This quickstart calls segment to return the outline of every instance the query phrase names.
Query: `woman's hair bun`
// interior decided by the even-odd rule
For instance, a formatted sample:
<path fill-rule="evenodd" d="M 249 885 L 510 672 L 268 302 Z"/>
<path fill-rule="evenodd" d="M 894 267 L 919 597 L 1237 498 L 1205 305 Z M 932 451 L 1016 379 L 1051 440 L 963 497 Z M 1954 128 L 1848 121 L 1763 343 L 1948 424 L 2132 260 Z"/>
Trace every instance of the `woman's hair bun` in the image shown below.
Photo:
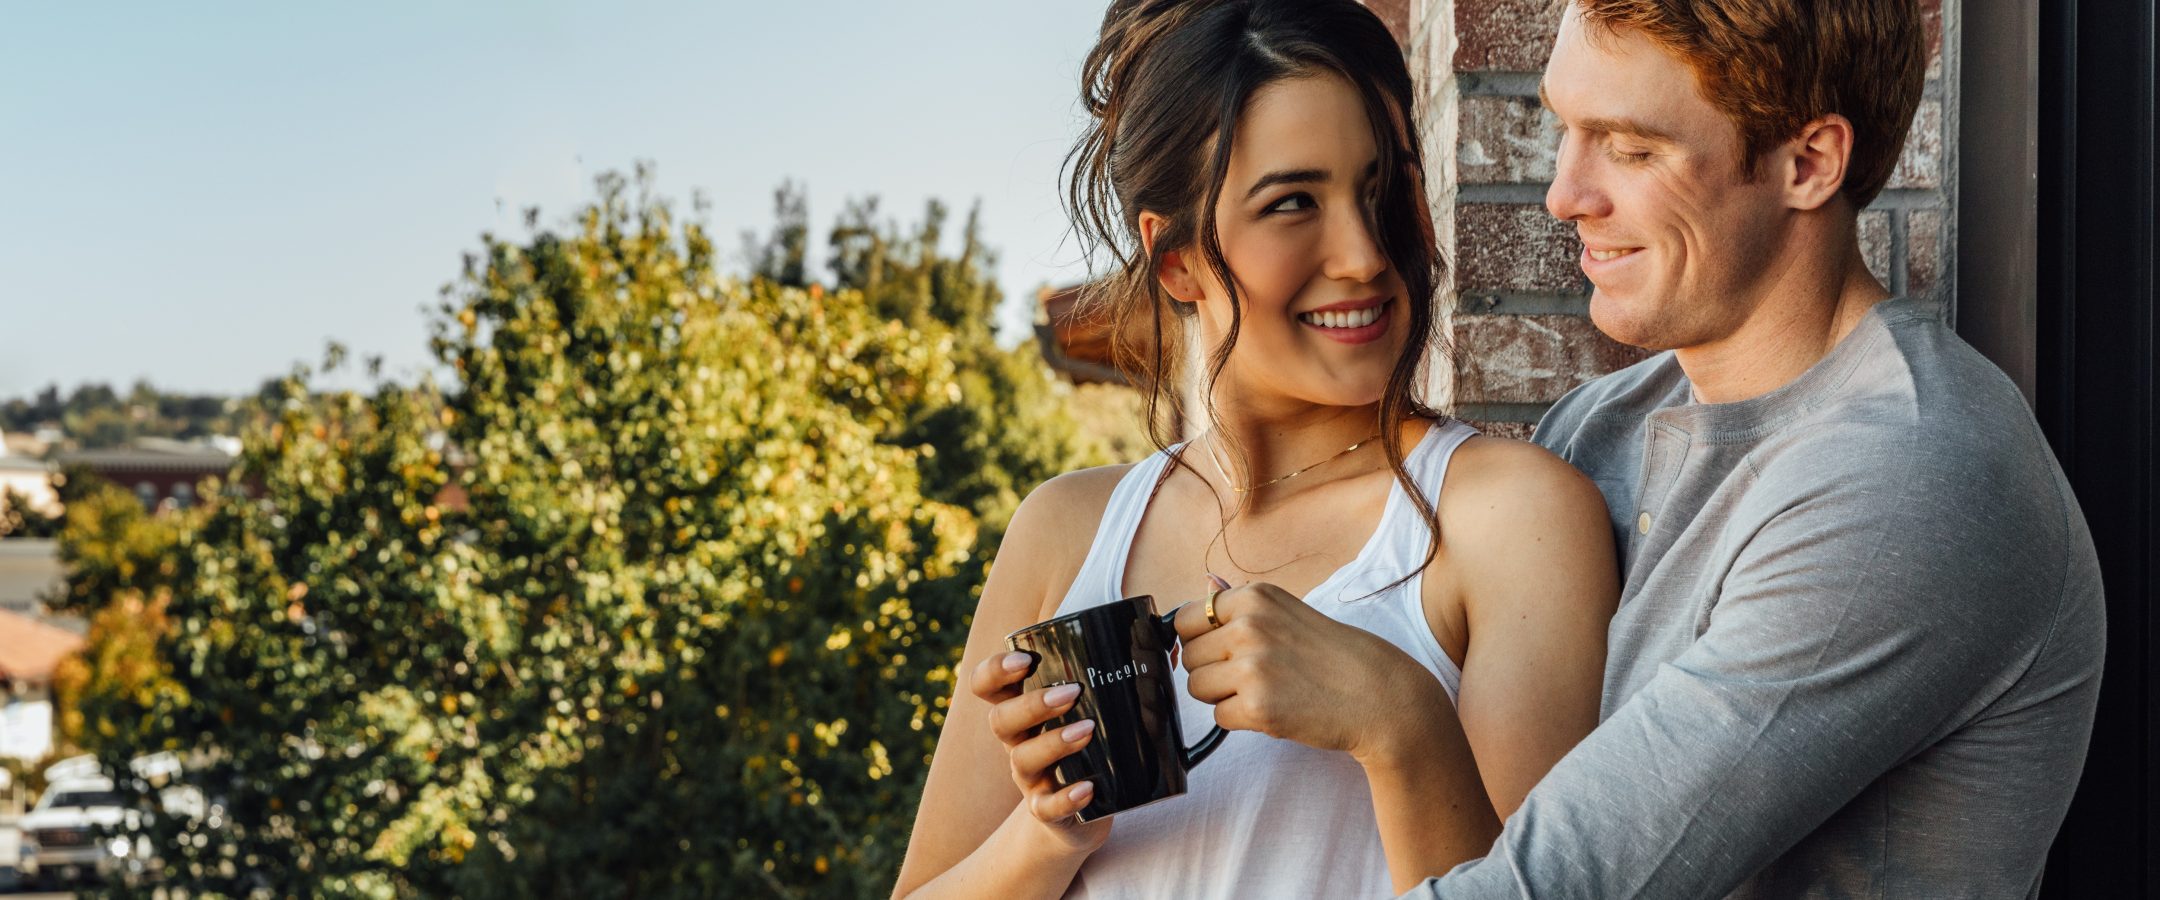
<path fill-rule="evenodd" d="M 1105 14 L 1097 42 L 1082 66 L 1082 101 L 1091 116 L 1101 119 L 1110 114 L 1114 98 L 1120 94 L 1135 63 L 1146 56 L 1145 50 L 1164 34 L 1172 33 L 1200 12 L 1241 0 L 1113 0 Z"/>

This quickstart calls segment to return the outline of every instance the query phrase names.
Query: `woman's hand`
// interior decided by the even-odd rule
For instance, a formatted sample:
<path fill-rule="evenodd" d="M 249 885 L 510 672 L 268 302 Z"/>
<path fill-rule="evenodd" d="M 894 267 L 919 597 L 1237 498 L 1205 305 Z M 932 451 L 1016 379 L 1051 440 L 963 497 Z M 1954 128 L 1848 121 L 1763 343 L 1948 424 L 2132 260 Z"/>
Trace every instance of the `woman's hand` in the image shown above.
<path fill-rule="evenodd" d="M 1214 607 L 1220 627 L 1208 623 L 1204 600 L 1184 604 L 1173 620 L 1184 643 L 1182 664 L 1189 670 L 1188 692 L 1213 706 L 1216 723 L 1227 729 L 1255 731 L 1320 749 L 1346 751 L 1367 767 L 1415 740 L 1429 703 L 1446 703 L 1445 690 L 1432 674 L 1390 642 L 1367 631 L 1330 618 L 1279 587 L 1259 582 L 1232 589 L 1221 583 Z"/>
<path fill-rule="evenodd" d="M 1036 727 L 1068 711 L 1079 696 L 1080 685 L 1070 684 L 1024 692 L 1019 687 L 1033 661 L 1029 654 L 1017 651 L 992 656 L 976 666 L 969 685 L 973 694 L 991 705 L 990 730 L 1007 748 L 1012 776 L 1023 795 L 1021 807 L 1066 848 L 1085 854 L 1099 848 L 1109 835 L 1109 819 L 1080 824 L 1073 816 L 1092 799 L 1095 786 L 1088 781 L 1060 790 L 1050 773 L 1054 763 L 1086 746 L 1094 738 L 1094 721 L 1085 720 L 1035 734 Z"/>

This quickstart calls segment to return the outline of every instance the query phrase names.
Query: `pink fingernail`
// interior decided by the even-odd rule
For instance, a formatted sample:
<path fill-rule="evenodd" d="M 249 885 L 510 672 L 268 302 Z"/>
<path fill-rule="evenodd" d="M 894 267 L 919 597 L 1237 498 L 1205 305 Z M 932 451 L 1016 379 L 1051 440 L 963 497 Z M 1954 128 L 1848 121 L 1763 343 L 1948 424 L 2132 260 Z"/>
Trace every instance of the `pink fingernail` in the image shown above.
<path fill-rule="evenodd" d="M 1084 782 L 1068 790 L 1068 798 L 1075 802 L 1084 802 L 1090 798 L 1095 791 L 1091 782 Z"/>
<path fill-rule="evenodd" d="M 1214 587 L 1219 590 L 1228 590 L 1232 589 L 1232 585 L 1224 579 L 1210 571 L 1207 576 Z"/>
<path fill-rule="evenodd" d="M 1052 688 L 1045 692 L 1043 698 L 1046 705 L 1053 707 L 1059 707 L 1071 702 L 1077 697 L 1081 689 L 1077 683 L 1069 683 Z"/>
<path fill-rule="evenodd" d="M 1002 662 L 1003 668 L 1009 672 L 1016 672 L 1026 669 L 1032 662 L 1032 655 L 1025 652 L 1014 652 L 1006 655 Z"/>
<path fill-rule="evenodd" d="M 1077 722 L 1067 726 L 1061 731 L 1061 737 L 1068 743 L 1077 742 L 1093 732 L 1095 728 L 1095 722 L 1091 719 Z"/>

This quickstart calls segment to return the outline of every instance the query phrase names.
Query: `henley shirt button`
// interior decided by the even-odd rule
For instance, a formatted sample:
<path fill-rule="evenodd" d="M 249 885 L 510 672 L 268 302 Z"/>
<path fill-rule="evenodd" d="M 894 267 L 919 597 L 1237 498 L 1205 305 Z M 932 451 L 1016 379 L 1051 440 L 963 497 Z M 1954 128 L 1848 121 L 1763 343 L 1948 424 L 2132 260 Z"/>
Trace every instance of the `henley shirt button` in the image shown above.
<path fill-rule="evenodd" d="M 1639 533 L 1646 536 L 1650 531 L 1652 520 L 1649 512 L 1640 512 L 1637 523 Z"/>

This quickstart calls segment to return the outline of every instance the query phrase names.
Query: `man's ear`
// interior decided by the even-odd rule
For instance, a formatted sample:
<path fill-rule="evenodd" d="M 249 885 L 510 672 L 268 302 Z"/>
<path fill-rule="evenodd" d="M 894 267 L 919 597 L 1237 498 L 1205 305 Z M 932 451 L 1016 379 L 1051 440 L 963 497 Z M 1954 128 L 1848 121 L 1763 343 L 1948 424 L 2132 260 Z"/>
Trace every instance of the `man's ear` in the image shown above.
<path fill-rule="evenodd" d="M 1196 303 L 1205 295 L 1194 271 L 1188 264 L 1189 253 L 1178 250 L 1169 250 L 1164 253 L 1157 271 L 1157 279 L 1174 300 L 1187 303 Z M 1151 211 L 1144 210 L 1139 214 L 1138 222 L 1143 245 L 1143 253 L 1153 254 L 1157 236 L 1168 223 L 1166 218 Z"/>
<path fill-rule="evenodd" d="M 1842 188 L 1850 161 L 1853 144 L 1853 125 L 1844 116 L 1832 113 L 1807 123 L 1796 138 L 1785 146 L 1791 161 L 1781 174 L 1790 207 L 1809 211 L 1819 208 L 1836 197 Z"/>

